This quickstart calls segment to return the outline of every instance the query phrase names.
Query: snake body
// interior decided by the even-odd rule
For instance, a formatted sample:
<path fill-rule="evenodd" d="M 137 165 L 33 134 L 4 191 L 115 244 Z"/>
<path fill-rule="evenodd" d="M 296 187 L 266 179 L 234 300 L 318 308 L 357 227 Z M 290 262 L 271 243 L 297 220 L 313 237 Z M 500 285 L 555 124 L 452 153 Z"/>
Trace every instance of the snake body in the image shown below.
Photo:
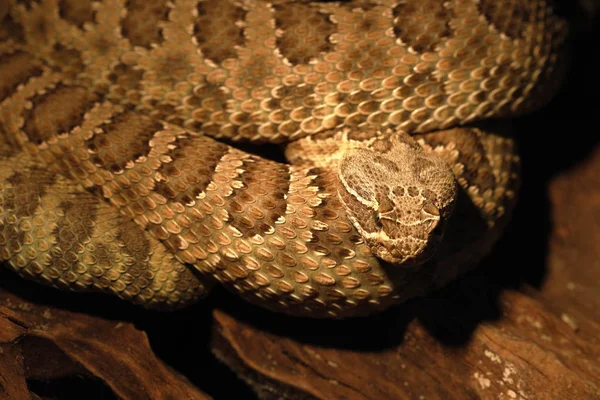
<path fill-rule="evenodd" d="M 338 318 L 372 313 L 442 285 L 476 264 L 490 249 L 509 217 L 516 198 L 519 161 L 512 138 L 481 121 L 514 116 L 540 107 L 553 95 L 561 79 L 566 25 L 547 0 L 368 0 L 345 2 L 226 0 L 8 0 L 0 9 L 0 258 L 19 275 L 63 289 L 107 292 L 147 307 L 174 309 L 198 301 L 218 282 L 253 303 L 288 314 Z M 290 164 L 279 163 L 232 147 L 224 142 L 284 143 Z"/>

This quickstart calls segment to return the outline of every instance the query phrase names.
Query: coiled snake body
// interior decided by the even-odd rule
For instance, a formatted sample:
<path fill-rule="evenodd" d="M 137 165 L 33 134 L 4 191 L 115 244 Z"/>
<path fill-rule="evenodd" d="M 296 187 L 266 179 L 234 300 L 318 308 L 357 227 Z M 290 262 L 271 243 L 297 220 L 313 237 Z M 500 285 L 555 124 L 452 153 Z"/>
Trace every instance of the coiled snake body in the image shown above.
<path fill-rule="evenodd" d="M 518 160 L 512 140 L 494 127 L 483 128 L 481 120 L 509 117 L 537 108 L 552 96 L 560 79 L 566 25 L 547 0 L 368 0 L 348 2 L 221 0 L 8 0 L 0 9 L 0 255 L 16 273 L 56 287 L 81 291 L 100 290 L 151 308 L 177 308 L 198 300 L 218 282 L 252 302 L 285 313 L 318 317 L 343 317 L 368 314 L 438 287 L 474 265 L 487 253 L 510 216 L 518 182 Z M 284 143 L 290 164 L 281 164 L 237 149 L 217 140 Z"/>

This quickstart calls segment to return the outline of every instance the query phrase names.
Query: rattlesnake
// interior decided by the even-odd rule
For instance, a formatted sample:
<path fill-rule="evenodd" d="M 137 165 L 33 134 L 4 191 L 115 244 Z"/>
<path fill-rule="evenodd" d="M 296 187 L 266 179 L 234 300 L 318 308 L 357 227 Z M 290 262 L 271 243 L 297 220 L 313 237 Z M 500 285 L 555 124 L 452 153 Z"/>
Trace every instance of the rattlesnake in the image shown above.
<path fill-rule="evenodd" d="M 0 257 L 18 274 L 62 289 L 103 291 L 151 308 L 182 308 L 204 296 L 217 281 L 255 304 L 290 314 L 320 317 L 344 317 L 371 313 L 438 287 L 474 265 L 487 253 L 505 225 L 516 198 L 519 162 L 512 138 L 482 120 L 517 115 L 539 107 L 551 97 L 560 83 L 567 26 L 546 0 L 366 0 L 347 2 L 228 0 L 9 0 L 0 7 Z M 236 142 L 288 144 L 285 153 L 291 165 L 259 157 L 231 146 Z"/>

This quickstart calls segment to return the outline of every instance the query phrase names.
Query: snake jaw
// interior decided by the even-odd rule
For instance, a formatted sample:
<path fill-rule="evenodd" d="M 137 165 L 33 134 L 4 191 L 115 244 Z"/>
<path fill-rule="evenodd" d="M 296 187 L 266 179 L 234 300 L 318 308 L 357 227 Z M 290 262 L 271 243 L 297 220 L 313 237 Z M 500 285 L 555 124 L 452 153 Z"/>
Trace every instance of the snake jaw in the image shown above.
<path fill-rule="evenodd" d="M 377 225 L 382 227 L 375 232 L 369 232 L 362 227 L 356 218 L 351 218 L 357 228 L 374 254 L 379 258 L 391 264 L 409 267 L 423 264 L 434 255 L 438 245 L 442 241 L 445 226 L 448 219 L 447 213 L 443 213 L 430 201 L 423 201 L 421 209 L 417 206 L 407 214 L 414 214 L 412 217 L 400 214 L 399 210 L 408 208 L 399 202 L 391 209 L 382 212 L 382 206 L 376 210 Z"/>

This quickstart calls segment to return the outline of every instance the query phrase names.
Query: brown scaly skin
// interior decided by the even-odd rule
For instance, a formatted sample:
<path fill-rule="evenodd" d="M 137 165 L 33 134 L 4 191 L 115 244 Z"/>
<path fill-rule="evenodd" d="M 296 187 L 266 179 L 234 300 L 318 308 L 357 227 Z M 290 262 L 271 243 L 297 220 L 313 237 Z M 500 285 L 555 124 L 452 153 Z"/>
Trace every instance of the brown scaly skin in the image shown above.
<path fill-rule="evenodd" d="M 290 314 L 318 317 L 346 317 L 371 313 L 438 287 L 475 264 L 497 239 L 515 201 L 518 163 L 512 139 L 477 128 L 450 128 L 492 117 L 509 117 L 538 107 L 551 96 L 557 85 L 566 26 L 544 0 L 363 1 L 337 3 L 201 0 L 153 1 L 12 0 L 0 8 L 0 258 L 21 275 L 64 289 L 106 291 L 147 307 L 177 308 L 198 300 L 217 281 L 253 303 Z M 336 162 L 349 154 L 373 154 L 394 159 L 389 143 L 404 141 L 412 150 L 395 165 L 421 157 L 442 158 L 434 171 L 452 170 L 458 190 L 427 191 L 411 184 L 393 202 L 381 198 L 364 209 L 344 194 L 352 172 Z M 393 245 L 380 254 L 382 232 L 369 239 L 368 218 L 402 214 L 396 203 L 410 202 L 418 191 L 426 222 L 438 215 L 446 233 L 428 224 L 410 237 L 426 240 L 427 246 L 406 245 L 402 254 Z M 278 164 L 213 140 L 291 142 L 286 152 L 293 165 Z M 392 266 L 377 258 L 418 252 L 426 249 L 416 265 Z M 386 222 L 382 225 L 388 237 L 402 231 Z M 393 192 L 394 182 L 381 182 Z"/>

